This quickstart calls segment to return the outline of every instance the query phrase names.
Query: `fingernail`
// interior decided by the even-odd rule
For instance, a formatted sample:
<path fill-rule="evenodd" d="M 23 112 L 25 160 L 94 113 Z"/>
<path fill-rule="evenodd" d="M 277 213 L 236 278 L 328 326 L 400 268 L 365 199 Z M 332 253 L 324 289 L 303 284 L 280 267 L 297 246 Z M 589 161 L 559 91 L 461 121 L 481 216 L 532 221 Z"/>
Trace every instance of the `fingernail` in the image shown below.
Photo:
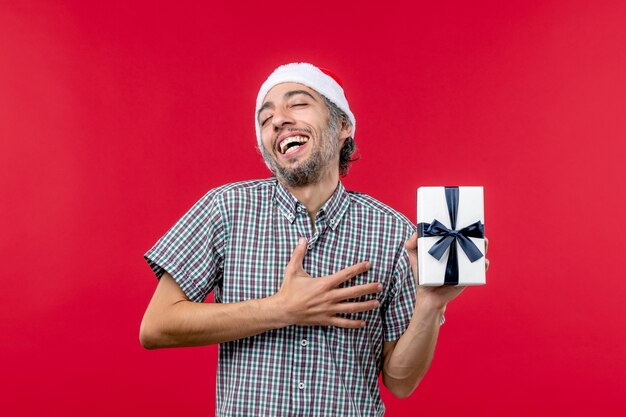
<path fill-rule="evenodd" d="M 305 245 L 306 243 L 306 239 L 304 237 L 300 237 L 298 240 L 298 245 Z"/>
<path fill-rule="evenodd" d="M 378 291 L 382 291 L 383 289 L 383 285 L 379 283 L 378 287 Z"/>

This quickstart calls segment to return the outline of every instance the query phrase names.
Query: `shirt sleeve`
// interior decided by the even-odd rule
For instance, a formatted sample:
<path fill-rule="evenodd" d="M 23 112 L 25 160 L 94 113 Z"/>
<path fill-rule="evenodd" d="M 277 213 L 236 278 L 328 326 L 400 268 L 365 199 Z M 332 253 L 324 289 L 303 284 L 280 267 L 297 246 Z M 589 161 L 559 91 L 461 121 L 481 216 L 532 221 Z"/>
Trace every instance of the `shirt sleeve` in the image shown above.
<path fill-rule="evenodd" d="M 165 271 L 171 275 L 191 301 L 202 302 L 213 288 L 221 277 L 227 231 L 220 204 L 221 198 L 217 190 L 212 190 L 196 203 L 144 256 L 149 265 L 155 273 L 156 277 L 160 279 Z"/>
<path fill-rule="evenodd" d="M 400 338 L 407 328 L 414 311 L 416 291 L 416 282 L 413 276 L 407 252 L 403 245 L 402 245 L 397 256 L 391 282 L 390 282 L 388 298 L 389 302 L 385 309 L 384 316 L 384 332 L 383 334 L 385 341 L 393 341 Z"/>

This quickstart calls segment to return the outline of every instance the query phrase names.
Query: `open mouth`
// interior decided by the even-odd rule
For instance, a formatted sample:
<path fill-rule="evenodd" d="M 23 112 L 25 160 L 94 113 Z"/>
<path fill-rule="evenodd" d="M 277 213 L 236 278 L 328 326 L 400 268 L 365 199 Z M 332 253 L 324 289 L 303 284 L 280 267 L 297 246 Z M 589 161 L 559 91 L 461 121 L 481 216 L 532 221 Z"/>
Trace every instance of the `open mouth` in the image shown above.
<path fill-rule="evenodd" d="M 298 135 L 296 136 L 291 136 L 286 138 L 281 142 L 278 147 L 281 154 L 287 155 L 296 151 L 299 147 L 303 145 L 309 141 L 309 137 L 303 136 Z"/>

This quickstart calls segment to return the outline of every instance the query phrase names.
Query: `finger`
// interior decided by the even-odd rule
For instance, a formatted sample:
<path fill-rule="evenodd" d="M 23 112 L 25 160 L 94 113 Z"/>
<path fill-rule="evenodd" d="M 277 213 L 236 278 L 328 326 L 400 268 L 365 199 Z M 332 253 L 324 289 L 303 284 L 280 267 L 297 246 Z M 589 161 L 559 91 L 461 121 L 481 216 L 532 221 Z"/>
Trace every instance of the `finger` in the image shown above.
<path fill-rule="evenodd" d="M 355 320 L 338 317 L 333 317 L 329 319 L 329 325 L 344 328 L 352 328 L 356 329 L 361 328 L 365 326 L 365 321 L 361 320 Z"/>
<path fill-rule="evenodd" d="M 295 274 L 302 273 L 306 274 L 303 268 L 303 263 L 304 257 L 306 253 L 306 246 L 307 242 L 305 237 L 300 237 L 292 254 L 292 256 L 287 266 L 285 271 L 286 275 L 291 274 Z"/>
<path fill-rule="evenodd" d="M 487 253 L 489 242 L 488 240 L 485 236 L 485 256 Z"/>
<path fill-rule="evenodd" d="M 365 284 L 344 288 L 339 288 L 332 291 L 331 295 L 333 299 L 338 301 L 347 299 L 356 298 L 366 295 L 370 294 L 374 294 L 380 292 L 383 288 L 382 284 L 375 282 L 376 283 Z"/>
<path fill-rule="evenodd" d="M 364 273 L 370 269 L 371 265 L 369 262 L 360 262 L 360 263 L 353 265 L 342 270 L 330 276 L 326 277 L 330 283 L 331 287 L 336 287 L 342 283 L 360 274 Z"/>
<path fill-rule="evenodd" d="M 489 268 L 490 262 L 488 259 L 485 259 L 485 270 L 486 272 Z"/>
<path fill-rule="evenodd" d="M 417 233 L 413 233 L 411 237 L 405 242 L 405 247 L 407 250 L 408 251 L 416 251 L 417 249 Z"/>
<path fill-rule="evenodd" d="M 337 313 L 353 313 L 364 312 L 372 310 L 378 307 L 381 303 L 375 299 L 361 302 L 350 302 L 338 303 L 335 308 Z"/>
<path fill-rule="evenodd" d="M 406 248 L 412 270 L 416 280 L 417 280 L 418 269 L 417 264 L 417 233 L 414 233 L 409 240 L 405 241 L 405 248 Z"/>

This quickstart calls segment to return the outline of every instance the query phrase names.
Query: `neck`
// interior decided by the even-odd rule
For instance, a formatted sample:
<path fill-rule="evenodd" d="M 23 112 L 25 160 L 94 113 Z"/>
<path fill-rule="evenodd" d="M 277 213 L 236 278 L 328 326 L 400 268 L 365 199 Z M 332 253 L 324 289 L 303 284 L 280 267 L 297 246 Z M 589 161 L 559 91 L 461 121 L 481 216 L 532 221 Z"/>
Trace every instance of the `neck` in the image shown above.
<path fill-rule="evenodd" d="M 314 223 L 318 210 L 325 204 L 335 191 L 338 185 L 339 179 L 338 171 L 334 170 L 333 172 L 328 172 L 322 176 L 318 182 L 304 186 L 298 187 L 291 186 L 278 179 L 291 193 L 295 197 L 306 207 L 310 218 Z"/>

